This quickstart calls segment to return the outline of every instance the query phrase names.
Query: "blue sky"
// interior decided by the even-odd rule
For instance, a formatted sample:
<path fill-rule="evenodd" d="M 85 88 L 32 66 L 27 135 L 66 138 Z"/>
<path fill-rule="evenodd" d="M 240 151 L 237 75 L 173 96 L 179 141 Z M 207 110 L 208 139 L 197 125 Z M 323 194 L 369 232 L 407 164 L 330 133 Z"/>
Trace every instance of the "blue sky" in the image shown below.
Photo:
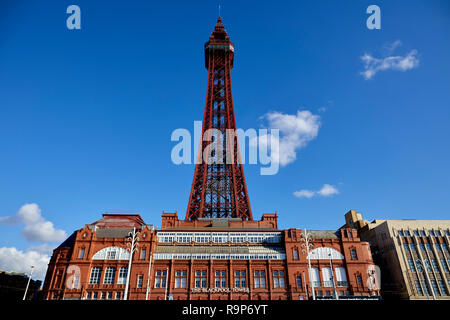
<path fill-rule="evenodd" d="M 344 223 L 343 215 L 350 209 L 359 210 L 366 219 L 450 219 L 450 161 L 450 5 L 448 1 L 329 1 L 221 1 L 224 26 L 235 45 L 235 64 L 232 73 L 233 95 L 238 127 L 248 129 L 267 125 L 261 117 L 271 113 L 294 115 L 302 109 L 320 117 L 320 130 L 304 147 L 296 150 L 296 160 L 283 167 L 274 176 L 261 176 L 257 165 L 244 166 L 254 219 L 259 219 L 262 213 L 278 211 L 280 228 L 336 229 Z M 70 232 L 100 218 L 102 212 L 110 210 L 133 210 L 139 212 L 147 223 L 160 225 L 162 211 L 178 211 L 179 217 L 184 218 L 194 170 L 192 165 L 175 166 L 169 155 L 175 143 L 170 141 L 171 132 L 178 128 L 193 129 L 193 120 L 202 120 L 207 80 L 203 48 L 216 22 L 218 1 L 33 1 L 2 0 L 0 7 L 0 217 L 14 216 L 25 203 L 36 203 L 41 210 L 42 218 L 53 223 L 54 228 Z M 27 239 L 24 235 L 24 223 L 1 223 L 0 228 L 0 248 L 14 248 L 23 252 L 47 242 Z M 415 66 L 403 69 L 394 63 L 367 80 L 362 74 L 365 64 L 361 57 L 367 54 L 381 65 L 388 57 L 406 58 L 413 51 Z M 75 3 L 81 7 L 81 30 L 67 30 L 66 25 L 66 7 Z M 381 7 L 381 30 L 368 30 L 366 8 L 373 3 Z M 300 190 L 320 190 L 324 184 L 332 185 L 339 193 L 327 196 L 295 197 L 293 193 Z"/>

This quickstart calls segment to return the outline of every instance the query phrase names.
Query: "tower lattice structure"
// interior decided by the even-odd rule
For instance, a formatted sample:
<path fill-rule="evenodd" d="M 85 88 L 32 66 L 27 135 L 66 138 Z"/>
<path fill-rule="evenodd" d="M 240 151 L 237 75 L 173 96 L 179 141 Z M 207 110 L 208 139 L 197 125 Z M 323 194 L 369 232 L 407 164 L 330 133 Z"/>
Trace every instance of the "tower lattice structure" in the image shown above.
<path fill-rule="evenodd" d="M 205 45 L 205 65 L 208 70 L 208 77 L 206 101 L 202 127 L 202 136 L 199 146 L 199 151 L 185 219 L 187 221 L 202 218 L 240 218 L 244 220 L 253 220 L 240 153 L 238 141 L 232 95 L 230 70 L 233 68 L 234 46 L 225 30 L 220 16 L 208 41 Z M 222 147 L 209 153 L 210 145 L 213 141 Z M 220 142 L 213 133 L 219 131 L 223 137 Z"/>

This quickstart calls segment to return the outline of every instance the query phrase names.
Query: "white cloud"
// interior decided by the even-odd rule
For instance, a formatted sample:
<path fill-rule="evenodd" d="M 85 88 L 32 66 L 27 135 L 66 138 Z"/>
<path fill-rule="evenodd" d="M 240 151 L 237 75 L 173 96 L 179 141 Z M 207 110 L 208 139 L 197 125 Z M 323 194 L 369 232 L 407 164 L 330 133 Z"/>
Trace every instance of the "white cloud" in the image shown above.
<path fill-rule="evenodd" d="M 298 111 L 297 113 L 292 115 L 279 112 L 272 112 L 265 114 L 262 118 L 267 120 L 269 129 L 279 129 L 280 136 L 279 141 L 271 136 L 272 137 L 260 137 L 260 143 L 268 143 L 270 140 L 271 146 L 272 161 L 279 161 L 280 166 L 285 166 L 290 163 L 295 162 L 298 150 L 305 147 L 310 141 L 317 137 L 320 126 L 320 116 L 312 114 L 309 110 Z"/>
<path fill-rule="evenodd" d="M 402 44 L 400 40 L 397 40 L 391 44 L 384 45 L 385 50 L 388 52 L 388 56 L 377 58 L 367 53 L 360 58 L 364 63 L 364 70 L 360 74 L 367 80 L 373 78 L 377 73 L 381 71 L 392 70 L 400 71 L 404 72 L 410 70 L 419 66 L 418 51 L 414 50 L 410 51 L 407 55 L 403 56 L 397 55 L 398 56 L 390 55 L 397 48 Z"/>
<path fill-rule="evenodd" d="M 35 251 L 41 254 L 43 254 L 52 255 L 53 251 L 56 247 L 55 245 L 52 245 L 45 243 L 37 246 L 32 246 L 27 249 L 28 250 Z"/>
<path fill-rule="evenodd" d="M 339 193 L 339 190 L 335 187 L 329 184 L 324 184 L 321 189 L 317 191 L 309 190 L 302 190 L 296 191 L 293 193 L 295 197 L 302 198 L 311 198 L 316 195 L 326 197 Z"/>
<path fill-rule="evenodd" d="M 299 198 L 305 197 L 306 198 L 310 198 L 314 196 L 315 195 L 315 191 L 305 190 L 294 191 L 294 195 Z"/>
<path fill-rule="evenodd" d="M 388 53 L 386 54 L 391 54 L 397 48 L 401 46 L 402 44 L 403 43 L 399 40 L 397 40 L 391 43 L 388 43 L 384 45 L 384 50 Z"/>
<path fill-rule="evenodd" d="M 32 265 L 34 269 L 32 278 L 37 279 L 44 280 L 47 269 L 48 263 L 50 259 L 49 255 L 41 253 L 37 251 L 30 248 L 26 251 L 19 250 L 14 247 L 0 247 L 0 270 L 10 271 L 29 274 Z"/>
<path fill-rule="evenodd" d="M 18 220 L 16 216 L 7 216 L 3 217 L 0 217 L 0 224 L 9 224 L 14 225 L 12 224 L 17 224 L 21 221 Z"/>
<path fill-rule="evenodd" d="M 54 242 L 64 241 L 68 237 L 64 230 L 55 229 L 53 223 L 44 219 L 41 214 L 41 210 L 37 204 L 32 203 L 30 204 L 25 204 L 20 208 L 15 216 L 4 217 L 0 218 L 0 223 L 7 224 L 24 224 L 25 226 L 21 234 L 29 241 Z"/>
<path fill-rule="evenodd" d="M 334 194 L 338 194 L 339 193 L 338 189 L 333 186 L 328 184 L 324 184 L 322 188 L 317 192 L 320 195 L 325 196 L 329 196 Z"/>

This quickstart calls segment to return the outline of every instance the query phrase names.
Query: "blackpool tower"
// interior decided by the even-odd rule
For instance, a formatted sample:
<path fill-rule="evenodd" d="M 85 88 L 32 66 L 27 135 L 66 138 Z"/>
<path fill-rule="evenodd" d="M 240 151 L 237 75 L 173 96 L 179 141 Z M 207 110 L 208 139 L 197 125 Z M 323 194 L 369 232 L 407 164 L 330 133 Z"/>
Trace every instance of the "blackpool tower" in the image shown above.
<path fill-rule="evenodd" d="M 234 46 L 229 37 L 219 16 L 213 32 L 204 47 L 205 53 L 205 65 L 208 71 L 207 93 L 202 128 L 202 138 L 199 145 L 199 150 L 185 220 L 188 221 L 200 218 L 240 218 L 244 220 L 253 220 L 240 153 L 238 138 L 235 133 L 236 127 L 231 85 L 231 69 L 233 68 Z M 221 148 L 211 148 L 212 141 Z M 220 140 L 217 134 L 222 137 Z"/>

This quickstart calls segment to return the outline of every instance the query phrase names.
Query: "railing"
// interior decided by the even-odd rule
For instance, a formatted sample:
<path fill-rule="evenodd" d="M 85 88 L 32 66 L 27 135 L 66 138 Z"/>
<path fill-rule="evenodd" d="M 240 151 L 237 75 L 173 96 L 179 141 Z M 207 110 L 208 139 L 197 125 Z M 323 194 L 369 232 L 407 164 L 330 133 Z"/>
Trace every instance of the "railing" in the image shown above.
<path fill-rule="evenodd" d="M 315 287 L 321 287 L 321 285 L 320 281 L 312 281 L 312 285 Z"/>
<path fill-rule="evenodd" d="M 333 287 L 333 282 L 331 281 L 324 281 L 323 283 L 323 287 Z"/>
<path fill-rule="evenodd" d="M 337 286 L 340 287 L 348 287 L 348 282 L 346 281 L 337 281 Z"/>

